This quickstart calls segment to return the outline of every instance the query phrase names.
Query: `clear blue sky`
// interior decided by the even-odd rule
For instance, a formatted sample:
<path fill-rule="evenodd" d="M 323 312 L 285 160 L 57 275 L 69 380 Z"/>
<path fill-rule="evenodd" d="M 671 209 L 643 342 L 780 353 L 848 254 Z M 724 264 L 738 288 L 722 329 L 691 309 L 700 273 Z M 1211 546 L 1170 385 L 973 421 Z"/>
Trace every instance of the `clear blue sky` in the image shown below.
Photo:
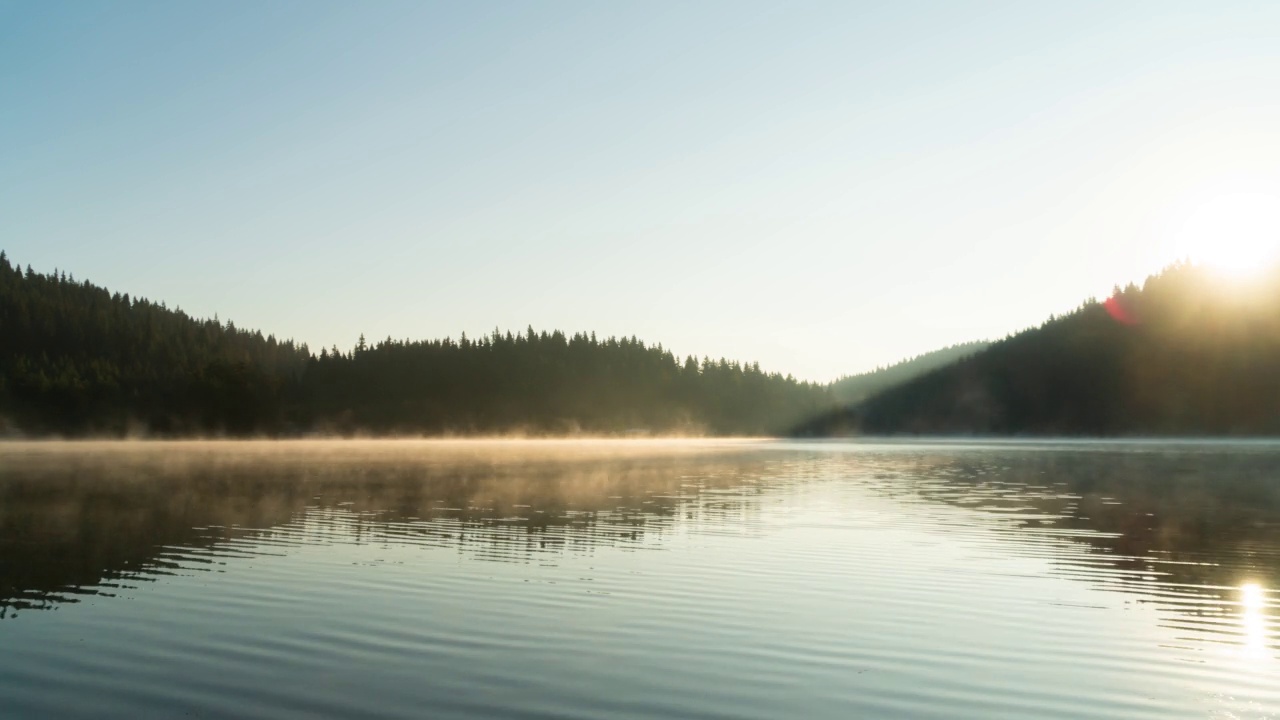
<path fill-rule="evenodd" d="M 819 381 L 969 339 L 1004 336 L 1188 254 L 1254 258 L 1280 223 L 1280 2 L 749 2 L 203 2 L 0 2 L 0 248 L 25 265 L 64 269 L 101 284 L 317 345 L 353 346 L 357 336 L 428 337 L 532 326 L 640 336 L 686 354 L 732 357 Z M 1216 231 L 1225 223 L 1254 244 L 1223 253 Z"/>

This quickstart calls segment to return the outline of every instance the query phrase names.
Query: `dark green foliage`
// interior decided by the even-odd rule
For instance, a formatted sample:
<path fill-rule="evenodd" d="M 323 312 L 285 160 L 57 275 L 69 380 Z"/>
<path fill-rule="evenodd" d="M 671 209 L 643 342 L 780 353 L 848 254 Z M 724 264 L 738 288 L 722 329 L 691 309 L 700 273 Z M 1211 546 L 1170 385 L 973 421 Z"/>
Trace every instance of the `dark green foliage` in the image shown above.
<path fill-rule="evenodd" d="M 531 327 L 523 334 L 495 332 L 479 340 L 383 341 L 348 354 L 326 352 L 314 360 L 304 379 L 302 396 L 324 430 L 345 433 L 364 429 L 378 433 L 598 432 L 623 433 L 634 431 L 739 434 L 775 433 L 829 405 L 827 389 L 725 360 L 681 361 L 660 346 L 648 346 L 633 337 L 599 340 L 586 334 L 536 333 Z"/>
<path fill-rule="evenodd" d="M 827 434 L 847 432 L 1108 435 L 1272 435 L 1280 433 L 1280 274 L 1250 282 L 1229 281 L 1195 265 L 1178 265 L 1148 279 L 1143 287 L 1118 288 L 1106 302 L 1090 301 L 1071 314 L 1010 337 L 973 356 L 882 393 L 861 404 L 798 427 L 803 434 Z"/>
<path fill-rule="evenodd" d="M 975 341 L 947 347 L 927 353 L 869 372 L 842 377 L 832 384 L 833 396 L 837 402 L 848 404 L 860 402 L 874 395 L 986 349 L 991 344 L 986 341 Z"/>
<path fill-rule="evenodd" d="M 0 426 L 36 434 L 121 434 L 135 430 L 162 435 L 213 433 L 281 435 L 307 432 L 436 434 L 451 433 L 678 432 L 724 434 L 776 433 L 831 407 L 829 389 L 734 362 L 676 358 L 670 351 L 629 338 L 597 340 L 594 335 L 553 333 L 494 334 L 481 339 L 367 342 L 363 336 L 351 353 L 323 349 L 317 357 L 304 347 L 187 314 L 53 274 L 21 273 L 0 255 Z"/>
<path fill-rule="evenodd" d="M 285 389 L 300 380 L 309 359 L 306 348 L 212 320 L 200 321 L 164 306 L 119 294 L 55 273 L 20 272 L 0 253 L 0 430 L 8 423 L 30 433 L 121 433 L 141 426 L 158 433 L 251 432 L 262 427 L 277 427 Z"/>

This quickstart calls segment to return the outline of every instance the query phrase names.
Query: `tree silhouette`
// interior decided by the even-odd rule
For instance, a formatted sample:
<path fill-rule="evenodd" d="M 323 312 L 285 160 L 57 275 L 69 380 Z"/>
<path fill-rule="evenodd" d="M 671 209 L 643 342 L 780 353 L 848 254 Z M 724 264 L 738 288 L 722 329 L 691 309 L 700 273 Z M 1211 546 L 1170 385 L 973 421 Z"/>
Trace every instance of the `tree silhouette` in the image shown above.
<path fill-rule="evenodd" d="M 39 434 L 121 434 L 140 429 L 157 435 L 348 433 L 418 434 L 532 432 L 772 434 L 830 407 L 829 389 L 737 363 L 680 361 L 669 351 L 631 337 L 598 339 L 594 333 L 537 332 L 530 326 L 521 334 L 494 332 L 487 337 L 415 341 L 386 339 L 370 345 L 362 333 L 349 354 L 334 347 L 314 355 L 304 346 L 214 320 L 199 320 L 157 304 L 69 280 L 60 274 L 21 273 L 0 255 L 0 428 Z"/>
<path fill-rule="evenodd" d="M 801 434 L 866 433 L 943 433 L 1105 435 L 1274 435 L 1280 432 L 1280 268 L 1255 280 L 1229 282 L 1202 267 L 1179 263 L 1147 279 L 1143 286 L 1117 287 L 1106 301 L 1089 300 L 1076 311 L 997 342 L 983 351 L 796 428 Z"/>

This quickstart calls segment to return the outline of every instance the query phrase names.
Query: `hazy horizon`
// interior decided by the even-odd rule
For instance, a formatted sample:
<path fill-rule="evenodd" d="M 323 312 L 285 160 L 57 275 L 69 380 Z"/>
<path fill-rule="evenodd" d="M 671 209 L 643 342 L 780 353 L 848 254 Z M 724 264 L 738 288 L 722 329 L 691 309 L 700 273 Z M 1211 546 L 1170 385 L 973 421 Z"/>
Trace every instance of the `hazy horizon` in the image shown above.
<path fill-rule="evenodd" d="M 1280 115 L 1280 6 L 1257 3 L 900 4 L 810 3 L 782 8 L 765 3 L 484 5 L 278 3 L 61 5 L 0 1 L 0 214 L 6 221 L 0 244 L 12 260 L 47 272 L 56 267 L 99 285 L 321 347 L 351 348 L 356 339 L 454 337 L 526 328 L 638 337 L 685 355 L 726 357 L 821 383 L 957 343 L 1003 337 L 1187 256 L 1238 270 L 1274 256 L 1280 234 L 1280 145 L 1272 140 Z"/>

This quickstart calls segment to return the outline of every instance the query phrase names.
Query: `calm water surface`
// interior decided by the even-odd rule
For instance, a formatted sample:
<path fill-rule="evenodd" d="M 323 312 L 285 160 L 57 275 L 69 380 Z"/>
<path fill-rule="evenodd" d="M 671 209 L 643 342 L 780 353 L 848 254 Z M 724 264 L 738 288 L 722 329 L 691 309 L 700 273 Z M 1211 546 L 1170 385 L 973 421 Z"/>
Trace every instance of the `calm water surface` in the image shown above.
<path fill-rule="evenodd" d="M 399 442 L 0 444 L 0 717 L 390 718 L 1280 718 L 1280 444 L 1135 443 Z"/>

